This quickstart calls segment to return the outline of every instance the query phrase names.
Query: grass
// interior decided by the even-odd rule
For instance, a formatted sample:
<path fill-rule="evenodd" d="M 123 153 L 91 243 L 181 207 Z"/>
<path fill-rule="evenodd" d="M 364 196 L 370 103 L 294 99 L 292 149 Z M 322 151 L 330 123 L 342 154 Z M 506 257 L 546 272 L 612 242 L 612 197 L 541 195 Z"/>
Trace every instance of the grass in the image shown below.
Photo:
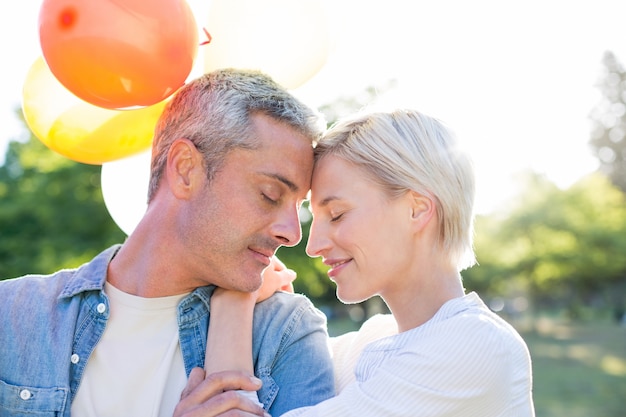
<path fill-rule="evenodd" d="M 536 417 L 626 417 L 626 328 L 608 320 L 600 320 L 577 322 L 563 319 L 542 317 L 531 322 L 527 321 L 519 325 L 520 333 L 527 343 L 533 360 L 534 397 Z M 329 331 L 332 336 L 354 329 L 355 325 L 347 320 L 329 322 Z"/>
<path fill-rule="evenodd" d="M 533 362 L 534 398 L 537 417 L 626 417 L 626 328 L 610 321 L 575 322 L 564 320 L 542 318 L 535 321 L 529 330 L 521 332 L 529 347 Z"/>

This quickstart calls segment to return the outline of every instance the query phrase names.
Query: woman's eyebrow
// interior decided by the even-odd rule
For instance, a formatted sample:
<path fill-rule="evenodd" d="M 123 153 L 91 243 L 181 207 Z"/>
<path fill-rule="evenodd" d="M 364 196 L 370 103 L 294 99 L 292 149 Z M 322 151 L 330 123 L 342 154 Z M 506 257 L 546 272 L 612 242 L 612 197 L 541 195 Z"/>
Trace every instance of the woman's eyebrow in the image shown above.
<path fill-rule="evenodd" d="M 332 196 L 329 196 L 320 201 L 318 204 L 320 207 L 324 207 L 331 203 L 332 201 L 339 200 L 340 198 L 336 196 L 330 195 Z"/>

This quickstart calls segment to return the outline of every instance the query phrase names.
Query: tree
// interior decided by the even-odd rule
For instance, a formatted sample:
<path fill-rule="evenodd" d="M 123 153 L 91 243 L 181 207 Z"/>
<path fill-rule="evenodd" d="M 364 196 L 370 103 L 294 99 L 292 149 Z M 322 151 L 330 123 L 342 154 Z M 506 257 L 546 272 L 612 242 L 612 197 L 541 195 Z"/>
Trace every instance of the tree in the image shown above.
<path fill-rule="evenodd" d="M 75 267 L 90 259 L 110 244 L 123 241 L 125 235 L 117 226 L 107 212 L 100 188 L 100 166 L 80 164 L 52 152 L 32 135 L 27 142 L 11 142 L 6 155 L 5 164 L 0 167 L 0 261 L 0 280 L 30 273 L 49 273 L 64 267 Z"/>
<path fill-rule="evenodd" d="M 508 295 L 512 291 L 526 290 L 536 302 L 553 307 L 564 307 L 574 315 L 583 307 L 600 302 L 606 307 L 616 307 L 624 301 L 617 294 L 622 294 L 626 286 L 626 223 L 626 196 L 601 173 L 595 173 L 581 180 L 568 189 L 562 190 L 538 174 L 528 174 L 525 188 L 517 202 L 505 216 L 488 218 L 487 226 L 477 222 L 476 252 L 480 265 L 466 272 L 467 286 L 478 285 L 500 295 Z M 493 273 L 502 274 L 494 278 Z"/>
<path fill-rule="evenodd" d="M 603 59 L 604 69 L 603 77 L 598 86 L 604 96 L 599 104 L 595 107 L 591 114 L 593 126 L 590 144 L 600 163 L 600 169 L 610 178 L 612 182 L 624 192 L 626 192 L 626 71 L 612 52 L 606 52 Z"/>

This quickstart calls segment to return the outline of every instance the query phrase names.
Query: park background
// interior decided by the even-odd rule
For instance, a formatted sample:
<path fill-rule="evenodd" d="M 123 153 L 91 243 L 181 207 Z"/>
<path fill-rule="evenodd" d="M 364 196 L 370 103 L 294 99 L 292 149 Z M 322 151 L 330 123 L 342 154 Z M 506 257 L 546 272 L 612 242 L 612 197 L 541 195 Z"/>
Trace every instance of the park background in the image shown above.
<path fill-rule="evenodd" d="M 339 55 L 298 92 L 323 113 L 329 123 L 368 104 L 397 102 L 408 91 L 419 99 L 409 103 L 449 122 L 474 152 L 478 171 L 480 205 L 476 225 L 476 249 L 479 265 L 463 272 L 465 288 L 479 293 L 492 309 L 512 323 L 528 342 L 533 360 L 535 403 L 538 417 L 624 417 L 626 388 L 626 177 L 626 72 L 621 60 L 626 37 L 608 36 L 601 52 L 588 53 L 593 35 L 617 27 L 615 2 L 545 3 L 543 8 L 531 3 L 478 2 L 473 7 L 446 2 L 437 10 L 424 6 L 439 19 L 400 13 L 400 2 L 391 1 L 385 9 L 368 8 L 367 20 L 354 3 L 345 2 L 341 17 L 359 21 L 361 31 L 351 31 L 351 53 L 338 47 Z M 0 279 L 78 266 L 113 243 L 123 242 L 126 235 L 107 212 L 101 186 L 101 166 L 75 162 L 47 149 L 24 124 L 19 98 L 12 101 L 10 118 L 18 122 L 9 126 L 6 113 L 2 113 L 0 183 Z M 295 248 L 280 249 L 279 256 L 299 274 L 295 290 L 308 295 L 328 316 L 331 335 L 352 330 L 368 317 L 385 310 L 379 299 L 348 307 L 336 302 L 333 283 L 327 279 L 325 266 L 303 254 L 310 221 L 303 210 L 303 242 Z M 554 35 L 542 35 L 546 49 L 537 54 L 523 55 L 536 46 L 536 32 L 548 30 Z M 555 64 L 571 54 L 578 57 L 577 65 L 557 68 Z M 2 37 L 2 45 L 20 46 L 21 38 L 15 35 Z M 332 72 L 333 67 L 349 65 L 351 59 L 356 62 L 343 77 Z M 402 25 L 428 26 L 429 30 L 418 35 Z M 586 78 L 572 78 L 586 59 Z M 535 99 L 521 108 L 513 105 L 528 95 Z M 9 12 L 0 14 L 6 26 L 15 24 Z M 19 90 L 22 78 L 3 79 Z M 380 18 L 396 22 L 395 30 L 382 25 Z M 508 23 L 517 31 L 514 37 L 504 36 Z M 382 69 L 366 68 L 375 61 L 386 62 Z M 577 109 L 562 113 L 568 102 L 576 102 Z M 423 47 L 415 49 L 415 43 L 429 33 Z M 481 41 L 483 49 L 469 48 L 471 41 Z M 334 79 L 333 90 L 319 88 Z M 451 57 L 447 50 L 454 50 L 459 54 Z M 446 31 L 456 36 L 442 38 Z M 28 55 L 28 64 L 38 55 Z M 324 90 L 322 98 L 312 93 Z M 476 135 L 488 140 L 481 144 Z"/>

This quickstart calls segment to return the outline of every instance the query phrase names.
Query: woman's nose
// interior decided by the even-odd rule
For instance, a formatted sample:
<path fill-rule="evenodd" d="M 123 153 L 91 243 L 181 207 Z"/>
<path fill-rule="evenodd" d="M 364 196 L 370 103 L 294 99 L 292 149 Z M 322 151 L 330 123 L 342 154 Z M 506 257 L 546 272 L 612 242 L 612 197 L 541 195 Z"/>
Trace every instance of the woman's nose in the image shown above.
<path fill-rule="evenodd" d="M 328 244 L 323 242 L 329 242 L 325 237 L 320 225 L 314 220 L 313 220 L 310 227 L 309 235 L 305 251 L 309 257 L 317 257 L 322 256 L 324 249 L 328 247 Z"/>

